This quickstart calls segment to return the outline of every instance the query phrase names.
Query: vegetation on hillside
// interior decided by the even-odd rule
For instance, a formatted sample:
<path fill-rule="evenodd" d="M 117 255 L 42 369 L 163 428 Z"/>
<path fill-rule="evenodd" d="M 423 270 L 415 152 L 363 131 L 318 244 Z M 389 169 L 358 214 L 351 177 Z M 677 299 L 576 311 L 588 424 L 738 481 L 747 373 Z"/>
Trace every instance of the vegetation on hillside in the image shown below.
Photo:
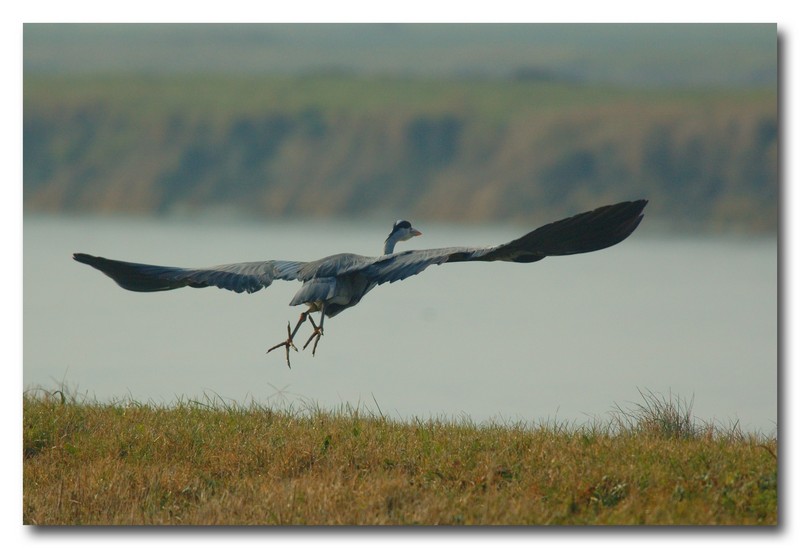
<path fill-rule="evenodd" d="M 347 407 L 330 413 L 314 407 L 277 410 L 257 405 L 230 405 L 218 400 L 184 401 L 166 408 L 132 401 L 98 403 L 55 392 L 31 391 L 23 397 L 23 522 L 27 524 L 456 524 L 777 524 L 777 440 L 756 434 L 744 434 L 735 427 L 723 428 L 695 420 L 685 400 L 643 392 L 642 404 L 614 408 L 608 421 L 579 426 L 551 423 L 475 424 L 468 420 L 431 419 L 396 422 L 375 411 Z"/>
<path fill-rule="evenodd" d="M 651 215 L 672 224 L 691 223 L 713 229 L 734 226 L 760 231 L 777 231 L 778 161 L 777 95 L 774 89 L 735 91 L 626 90 L 547 81 L 425 80 L 330 76 L 264 77 L 156 76 L 39 76 L 24 78 L 24 204 L 27 211 L 158 213 L 195 212 L 221 207 L 259 216 L 389 215 L 455 221 L 537 221 L 623 199 L 649 198 Z"/>

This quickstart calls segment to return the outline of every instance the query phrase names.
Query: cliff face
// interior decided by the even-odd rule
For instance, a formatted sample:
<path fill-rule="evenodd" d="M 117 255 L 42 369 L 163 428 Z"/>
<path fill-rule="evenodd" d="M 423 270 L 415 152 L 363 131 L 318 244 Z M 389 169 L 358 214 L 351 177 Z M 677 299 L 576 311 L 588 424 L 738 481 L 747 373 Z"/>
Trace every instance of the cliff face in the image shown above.
<path fill-rule="evenodd" d="M 610 201 L 646 197 L 651 200 L 651 214 L 677 222 L 701 223 L 710 228 L 735 225 L 761 231 L 777 230 L 778 150 L 776 92 L 626 92 L 550 83 L 383 81 L 341 78 L 241 80 L 121 77 L 101 80 L 67 77 L 38 77 L 25 80 L 24 129 L 24 209 L 28 211 L 163 213 L 225 208 L 262 216 L 362 216 L 383 215 L 460 221 L 531 220 L 544 213 L 569 213 Z"/>

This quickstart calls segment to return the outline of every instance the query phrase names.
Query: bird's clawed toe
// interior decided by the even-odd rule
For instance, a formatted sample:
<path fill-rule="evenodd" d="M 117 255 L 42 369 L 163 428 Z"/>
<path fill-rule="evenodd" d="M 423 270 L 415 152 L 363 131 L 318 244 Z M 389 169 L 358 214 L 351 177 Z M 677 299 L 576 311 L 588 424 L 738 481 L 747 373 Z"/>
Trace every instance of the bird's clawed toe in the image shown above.
<path fill-rule="evenodd" d="M 286 350 L 286 357 L 287 365 L 290 369 L 291 367 L 289 355 L 289 349 L 290 347 L 297 351 L 298 351 L 297 347 L 293 344 L 293 335 L 291 329 L 291 325 L 289 322 L 287 325 L 287 331 L 288 337 L 286 341 L 277 344 L 267 350 L 267 354 L 273 350 L 274 350 L 283 346 Z"/>
<path fill-rule="evenodd" d="M 323 334 L 324 314 L 321 319 L 318 327 L 308 311 L 301 314 L 299 320 L 292 331 L 290 322 L 287 326 L 287 332 L 288 336 L 285 341 L 277 344 L 267 350 L 267 353 L 281 347 L 285 347 L 287 366 L 291 368 L 289 353 L 290 347 L 298 352 L 293 340 L 300 326 L 306 319 L 310 320 L 314 328 L 313 332 L 303 347 L 304 350 L 310 343 L 312 339 L 316 339 L 312 348 L 312 355 L 315 355 L 316 348 L 320 338 Z"/>
<path fill-rule="evenodd" d="M 316 355 L 315 354 L 316 348 L 320 338 L 323 334 L 322 322 L 318 327 L 313 319 L 309 315 L 309 319 L 315 329 L 303 347 L 304 350 L 309 345 L 312 340 L 315 340 L 314 344 L 312 348 L 312 356 Z"/>

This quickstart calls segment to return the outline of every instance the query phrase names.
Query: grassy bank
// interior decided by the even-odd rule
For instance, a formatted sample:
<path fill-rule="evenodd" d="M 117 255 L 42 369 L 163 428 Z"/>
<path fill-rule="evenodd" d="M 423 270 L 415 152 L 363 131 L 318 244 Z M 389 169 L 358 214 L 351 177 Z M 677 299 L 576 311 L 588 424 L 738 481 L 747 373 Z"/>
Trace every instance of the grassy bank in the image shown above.
<path fill-rule="evenodd" d="M 216 401 L 188 401 L 167 407 L 128 402 L 104 404 L 38 391 L 24 395 L 24 482 L 23 521 L 27 524 L 761 524 L 777 524 L 777 440 L 696 422 L 685 402 L 643 392 L 643 404 L 613 411 L 608 421 L 579 426 L 556 424 L 475 424 L 467 420 L 432 419 L 397 422 L 372 411 L 346 408 L 331 412 L 313 409 L 279 411 L 257 405 L 232 406 Z"/>

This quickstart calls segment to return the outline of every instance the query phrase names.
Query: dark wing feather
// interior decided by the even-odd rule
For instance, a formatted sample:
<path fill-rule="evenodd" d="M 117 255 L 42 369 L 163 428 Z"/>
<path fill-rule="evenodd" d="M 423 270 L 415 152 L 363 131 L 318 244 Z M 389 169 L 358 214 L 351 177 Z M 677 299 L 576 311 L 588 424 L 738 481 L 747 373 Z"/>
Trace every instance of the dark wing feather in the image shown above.
<path fill-rule="evenodd" d="M 648 200 L 638 200 L 605 206 L 542 226 L 520 238 L 506 244 L 489 249 L 483 254 L 470 260 L 528 262 L 536 261 L 548 256 L 558 256 L 585 253 L 600 250 L 614 245 L 624 240 L 636 229 L 643 217 L 642 212 Z"/>
<path fill-rule="evenodd" d="M 628 237 L 640 223 L 647 199 L 606 206 L 542 226 L 520 238 L 506 244 L 479 248 L 450 248 L 406 251 L 378 258 L 360 271 L 370 279 L 379 284 L 398 281 L 421 272 L 430 266 L 451 262 L 476 261 L 506 261 L 526 263 L 537 261 L 549 256 L 567 255 L 590 252 L 613 246 Z"/>
<path fill-rule="evenodd" d="M 148 292 L 170 290 L 188 286 L 197 288 L 213 286 L 241 293 L 246 292 L 251 293 L 267 287 L 276 279 L 289 280 L 297 280 L 298 273 L 305 263 L 289 261 L 266 261 L 230 264 L 198 269 L 171 267 L 118 261 L 76 252 L 73 257 L 77 261 L 92 266 L 110 277 L 120 286 L 131 291 Z"/>

